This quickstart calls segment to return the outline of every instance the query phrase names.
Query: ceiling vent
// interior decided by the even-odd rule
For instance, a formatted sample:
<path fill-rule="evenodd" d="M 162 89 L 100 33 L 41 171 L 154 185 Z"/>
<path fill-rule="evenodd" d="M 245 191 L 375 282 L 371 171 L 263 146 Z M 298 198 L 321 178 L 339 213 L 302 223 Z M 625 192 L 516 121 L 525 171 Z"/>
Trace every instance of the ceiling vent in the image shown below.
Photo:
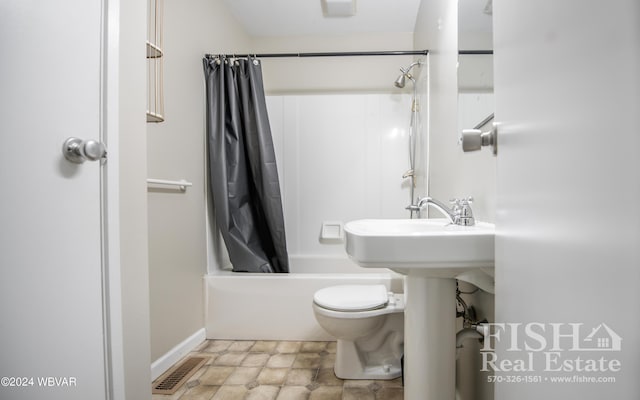
<path fill-rule="evenodd" d="M 329 18 L 338 17 L 348 17 L 356 15 L 356 0 L 321 0 L 323 13 L 324 16 Z"/>

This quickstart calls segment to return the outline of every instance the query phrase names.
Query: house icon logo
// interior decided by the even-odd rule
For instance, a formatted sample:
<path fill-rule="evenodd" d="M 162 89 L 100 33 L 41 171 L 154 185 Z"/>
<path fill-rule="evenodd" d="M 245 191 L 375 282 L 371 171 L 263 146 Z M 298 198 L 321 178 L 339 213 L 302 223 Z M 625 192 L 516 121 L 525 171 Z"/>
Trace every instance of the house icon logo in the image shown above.
<path fill-rule="evenodd" d="M 610 327 L 603 323 L 594 328 L 590 334 L 584 338 L 579 350 L 588 351 L 621 351 L 621 346 L 622 338 L 614 331 Z"/>

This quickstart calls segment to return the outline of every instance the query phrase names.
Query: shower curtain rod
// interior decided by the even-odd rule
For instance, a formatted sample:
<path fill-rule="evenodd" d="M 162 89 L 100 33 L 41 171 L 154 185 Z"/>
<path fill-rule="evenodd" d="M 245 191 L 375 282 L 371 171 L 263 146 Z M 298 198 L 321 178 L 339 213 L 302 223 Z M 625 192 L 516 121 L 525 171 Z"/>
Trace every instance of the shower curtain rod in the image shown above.
<path fill-rule="evenodd" d="M 224 57 L 237 58 L 245 58 L 249 57 L 262 58 L 276 58 L 297 57 L 301 58 L 310 57 L 331 57 L 354 56 L 388 56 L 411 55 L 427 55 L 429 51 L 427 50 L 412 50 L 408 51 L 371 51 L 349 52 L 318 52 L 296 53 L 275 53 L 227 54 L 223 55 Z M 207 59 L 222 56 L 218 54 L 206 54 Z"/>
<path fill-rule="evenodd" d="M 349 52 L 318 52 L 296 53 L 271 53 L 237 54 L 227 54 L 221 56 L 233 58 L 247 58 L 251 56 L 257 58 L 289 58 L 328 57 L 359 56 L 389 56 L 412 55 L 428 55 L 429 50 L 410 50 L 406 51 L 371 51 Z M 465 55 L 493 54 L 492 50 L 460 50 L 458 54 Z M 214 58 L 219 57 L 222 55 L 216 54 L 206 54 L 206 58 Z"/>
<path fill-rule="evenodd" d="M 493 50 L 459 50 L 458 54 L 461 55 L 491 55 L 493 54 Z"/>

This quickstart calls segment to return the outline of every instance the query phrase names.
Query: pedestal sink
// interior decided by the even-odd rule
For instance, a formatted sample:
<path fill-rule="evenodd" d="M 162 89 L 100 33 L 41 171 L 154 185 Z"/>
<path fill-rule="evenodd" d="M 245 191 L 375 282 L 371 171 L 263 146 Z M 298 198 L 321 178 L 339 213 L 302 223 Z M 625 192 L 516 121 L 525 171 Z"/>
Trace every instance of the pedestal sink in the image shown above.
<path fill-rule="evenodd" d="M 448 219 L 368 219 L 348 222 L 344 228 L 346 235 L 346 251 L 356 263 L 365 268 L 389 268 L 406 276 L 405 283 L 405 400 L 453 400 L 455 396 L 455 279 L 492 274 L 494 263 L 494 243 L 495 229 L 493 224 L 479 222 L 472 226 L 460 226 L 451 224 Z"/>

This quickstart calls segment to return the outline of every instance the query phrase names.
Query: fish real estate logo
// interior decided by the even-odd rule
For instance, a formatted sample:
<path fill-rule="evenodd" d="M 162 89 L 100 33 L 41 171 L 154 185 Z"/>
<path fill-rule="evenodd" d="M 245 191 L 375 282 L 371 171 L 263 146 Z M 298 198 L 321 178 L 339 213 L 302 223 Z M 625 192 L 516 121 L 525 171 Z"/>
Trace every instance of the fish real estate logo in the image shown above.
<path fill-rule="evenodd" d="M 559 375 L 581 373 L 593 375 L 610 374 L 620 371 L 622 367 L 619 357 L 622 347 L 622 338 L 610 327 L 604 323 L 588 326 L 583 323 L 549 323 L 531 322 L 529 323 L 489 323 L 484 326 L 484 343 L 481 349 L 482 363 L 482 370 L 497 373 L 526 373 Z"/>

